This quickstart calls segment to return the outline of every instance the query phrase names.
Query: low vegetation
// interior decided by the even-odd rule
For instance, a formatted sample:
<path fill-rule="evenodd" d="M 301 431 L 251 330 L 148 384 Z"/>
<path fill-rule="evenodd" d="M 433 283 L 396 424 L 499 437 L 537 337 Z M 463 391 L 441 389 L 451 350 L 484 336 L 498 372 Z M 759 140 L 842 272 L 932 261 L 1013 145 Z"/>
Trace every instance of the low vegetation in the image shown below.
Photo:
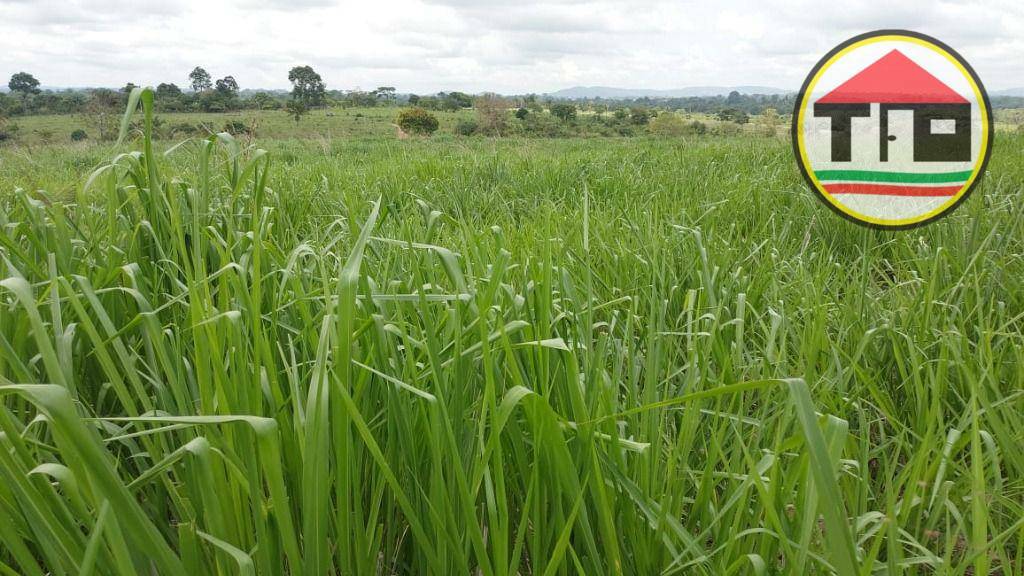
<path fill-rule="evenodd" d="M 784 139 L 738 136 L 635 139 L 515 139 L 266 141 L 262 150 L 224 132 L 172 147 L 155 141 L 152 92 L 135 90 L 145 110 L 135 151 L 114 155 L 109 146 L 88 143 L 33 156 L 4 149 L 0 177 L 0 572 L 12 574 L 483 574 L 1020 574 L 1024 569 L 1023 369 L 1024 245 L 1022 135 L 1001 132 L 986 180 L 959 211 L 932 226 L 898 234 L 865 229 L 834 217 L 805 189 Z"/>

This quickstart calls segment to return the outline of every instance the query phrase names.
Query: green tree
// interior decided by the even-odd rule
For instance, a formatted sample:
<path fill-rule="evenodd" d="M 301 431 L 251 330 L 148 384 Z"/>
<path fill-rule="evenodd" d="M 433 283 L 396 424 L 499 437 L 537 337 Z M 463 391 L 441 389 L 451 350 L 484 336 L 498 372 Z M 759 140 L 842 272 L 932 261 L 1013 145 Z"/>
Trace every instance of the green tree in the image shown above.
<path fill-rule="evenodd" d="M 390 102 L 396 100 L 396 88 L 394 87 L 382 86 L 373 91 L 377 98 Z"/>
<path fill-rule="evenodd" d="M 642 126 L 648 123 L 651 117 L 650 111 L 648 109 L 640 107 L 635 107 L 630 109 L 629 113 L 630 121 L 635 125 Z"/>
<path fill-rule="evenodd" d="M 237 82 L 232 76 L 228 75 L 223 78 L 216 81 L 215 88 L 216 92 L 226 99 L 230 99 L 236 97 L 239 91 L 239 86 Z"/>
<path fill-rule="evenodd" d="M 8 84 L 8 87 L 12 92 L 17 93 L 25 97 L 29 95 L 41 93 L 39 87 L 40 83 L 33 75 L 26 72 L 19 72 L 12 75 Z"/>
<path fill-rule="evenodd" d="M 293 99 L 298 101 L 307 107 L 317 106 L 323 104 L 325 97 L 326 87 L 320 75 L 309 65 L 293 67 L 289 72 L 288 79 L 291 83 L 293 87 L 292 94 Z"/>
<path fill-rule="evenodd" d="M 182 93 L 181 89 L 173 83 L 160 83 L 156 89 L 156 96 L 160 98 L 171 98 L 180 97 Z"/>
<path fill-rule="evenodd" d="M 267 110 L 277 108 L 278 106 L 277 102 L 273 96 L 265 92 L 259 92 L 254 94 L 251 99 L 256 108 L 260 110 Z"/>
<path fill-rule="evenodd" d="M 405 133 L 429 136 L 439 128 L 439 120 L 433 115 L 421 108 L 411 108 L 402 111 L 397 118 L 398 125 Z"/>
<path fill-rule="evenodd" d="M 577 109 L 576 105 L 570 102 L 558 102 L 550 105 L 550 111 L 552 115 L 564 122 L 570 122 L 576 119 L 577 113 Z"/>
<path fill-rule="evenodd" d="M 201 67 L 197 66 L 193 70 L 189 75 L 190 84 L 193 91 L 198 93 L 208 91 L 212 88 L 212 79 L 209 73 Z"/>
<path fill-rule="evenodd" d="M 302 100 L 291 99 L 285 105 L 285 110 L 295 121 L 297 123 L 301 120 L 304 115 L 308 114 L 309 109 Z"/>

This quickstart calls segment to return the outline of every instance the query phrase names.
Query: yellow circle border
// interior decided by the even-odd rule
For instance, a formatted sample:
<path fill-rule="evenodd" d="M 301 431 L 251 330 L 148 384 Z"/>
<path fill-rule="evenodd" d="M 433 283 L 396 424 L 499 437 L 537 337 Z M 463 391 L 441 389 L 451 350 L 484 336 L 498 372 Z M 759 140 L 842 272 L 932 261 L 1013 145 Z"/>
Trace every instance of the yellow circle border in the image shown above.
<path fill-rule="evenodd" d="M 903 229 L 918 226 L 934 220 L 950 212 L 963 201 L 976 184 L 983 173 L 991 152 L 992 130 L 991 106 L 980 80 L 964 59 L 951 48 L 934 38 L 915 32 L 903 30 L 879 30 L 854 37 L 840 44 L 819 61 L 811 71 L 804 83 L 795 104 L 792 129 L 794 146 L 798 156 L 798 163 L 805 178 L 827 205 L 841 215 L 855 222 L 882 229 Z M 966 181 L 958 192 L 937 208 L 926 213 L 906 219 L 882 219 L 861 214 L 848 208 L 834 198 L 817 178 L 806 153 L 804 138 L 804 122 L 806 103 L 824 72 L 839 59 L 857 48 L 882 41 L 900 41 L 914 43 L 929 49 L 941 55 L 951 62 L 969 82 L 980 110 L 982 133 L 978 157 L 974 164 L 971 177 Z"/>

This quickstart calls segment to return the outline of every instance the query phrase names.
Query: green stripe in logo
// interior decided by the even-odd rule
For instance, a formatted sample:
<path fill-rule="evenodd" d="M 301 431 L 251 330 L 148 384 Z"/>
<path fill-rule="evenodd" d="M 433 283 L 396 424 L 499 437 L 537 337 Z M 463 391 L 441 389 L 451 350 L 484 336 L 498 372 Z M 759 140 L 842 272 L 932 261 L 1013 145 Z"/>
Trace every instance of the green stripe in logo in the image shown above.
<path fill-rule="evenodd" d="M 822 181 L 878 182 L 935 184 L 944 183 L 956 183 L 965 181 L 971 177 L 973 171 L 969 170 L 965 171 L 936 173 L 911 173 L 861 170 L 821 170 L 815 172 L 816 177 Z"/>

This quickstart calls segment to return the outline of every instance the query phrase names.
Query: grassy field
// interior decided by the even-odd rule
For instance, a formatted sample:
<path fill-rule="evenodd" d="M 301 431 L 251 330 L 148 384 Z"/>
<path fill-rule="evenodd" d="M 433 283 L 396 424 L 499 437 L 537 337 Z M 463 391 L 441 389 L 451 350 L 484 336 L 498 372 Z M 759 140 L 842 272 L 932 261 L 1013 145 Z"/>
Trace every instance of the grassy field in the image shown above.
<path fill-rule="evenodd" d="M 958 212 L 928 227 L 896 233 L 864 229 L 836 217 L 806 190 L 784 139 L 743 137 L 571 139 L 260 139 L 258 150 L 226 136 L 184 144 L 87 145 L 0 149 L 0 445 L 0 574 L 543 574 L 1024 574 L 1024 288 L 1024 135 L 1005 131 L 998 136 L 987 178 Z"/>

